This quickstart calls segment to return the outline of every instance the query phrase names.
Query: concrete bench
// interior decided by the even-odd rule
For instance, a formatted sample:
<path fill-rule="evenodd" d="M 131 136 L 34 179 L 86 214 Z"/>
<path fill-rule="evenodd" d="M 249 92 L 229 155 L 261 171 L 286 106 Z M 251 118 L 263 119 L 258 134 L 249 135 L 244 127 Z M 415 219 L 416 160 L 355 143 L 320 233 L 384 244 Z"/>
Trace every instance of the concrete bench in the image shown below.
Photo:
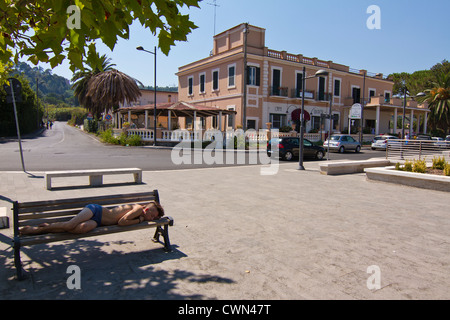
<path fill-rule="evenodd" d="M 321 174 L 330 175 L 336 175 L 358 173 L 363 173 L 365 168 L 380 167 L 392 165 L 391 164 L 390 160 L 382 159 L 367 159 L 369 160 L 352 161 L 330 162 L 324 163 L 320 165 L 320 170 Z"/>
<path fill-rule="evenodd" d="M 164 249 L 171 252 L 171 247 L 169 239 L 168 227 L 173 226 L 174 220 L 170 217 L 163 217 L 158 220 L 142 222 L 136 225 L 126 226 L 113 225 L 109 226 L 100 226 L 85 234 L 56 233 L 33 235 L 21 235 L 19 228 L 25 226 L 33 226 L 45 223 L 49 223 L 65 221 L 69 220 L 83 209 L 87 204 L 98 204 L 108 208 L 112 208 L 124 204 L 138 204 L 145 205 L 151 201 L 155 201 L 159 203 L 159 194 L 157 190 L 151 192 L 102 196 L 82 198 L 53 200 L 45 201 L 13 203 L 13 222 L 14 236 L 13 240 L 14 258 L 14 262 L 17 274 L 17 279 L 22 280 L 24 276 L 20 255 L 21 247 L 39 244 L 45 244 L 60 241 L 71 240 L 90 237 L 95 237 L 107 234 L 139 230 L 149 228 L 156 228 L 154 236 L 152 240 L 155 242 L 160 242 L 158 237 L 162 236 L 164 240 Z"/>
<path fill-rule="evenodd" d="M 0 229 L 8 229 L 9 227 L 9 217 L 7 215 L 6 211 L 6 207 L 0 207 Z"/>
<path fill-rule="evenodd" d="M 85 176 L 89 176 L 89 185 L 94 187 L 97 186 L 101 186 L 103 183 L 103 176 L 106 175 L 129 174 L 133 174 L 135 183 L 142 183 L 142 169 L 136 168 L 121 168 L 119 169 L 104 169 L 82 170 L 56 171 L 45 172 L 45 181 L 47 190 L 51 190 L 51 182 L 53 178 L 62 177 L 70 177 Z"/>

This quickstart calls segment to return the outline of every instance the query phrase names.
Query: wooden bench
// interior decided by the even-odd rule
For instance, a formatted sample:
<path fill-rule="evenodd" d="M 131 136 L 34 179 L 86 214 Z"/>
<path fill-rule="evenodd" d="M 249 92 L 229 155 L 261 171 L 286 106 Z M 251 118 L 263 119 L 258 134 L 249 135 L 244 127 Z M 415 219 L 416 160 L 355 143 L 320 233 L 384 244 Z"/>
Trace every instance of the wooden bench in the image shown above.
<path fill-rule="evenodd" d="M 14 262 L 18 279 L 24 279 L 24 272 L 21 261 L 20 254 L 21 247 L 67 240 L 98 236 L 108 234 L 138 230 L 149 228 L 156 228 L 153 240 L 155 242 L 160 242 L 158 237 L 162 236 L 164 241 L 164 248 L 167 252 L 171 251 L 171 247 L 169 239 L 168 227 L 173 226 L 174 220 L 170 217 L 162 217 L 161 219 L 149 222 L 143 222 L 139 224 L 130 226 L 102 226 L 84 234 L 58 233 L 35 235 L 19 235 L 19 228 L 25 226 L 35 226 L 44 223 L 60 222 L 69 220 L 83 209 L 87 204 L 98 204 L 110 208 L 120 205 L 127 204 L 145 204 L 153 200 L 159 203 L 159 195 L 157 189 L 151 192 L 128 194 L 56 200 L 32 202 L 13 202 L 13 212 L 14 236 L 13 240 L 14 256 Z"/>
<path fill-rule="evenodd" d="M 51 182 L 52 178 L 63 177 L 89 176 L 89 186 L 101 186 L 103 183 L 103 176 L 106 175 L 129 174 L 133 174 L 135 183 L 142 183 L 142 169 L 136 168 L 121 168 L 119 169 L 104 169 L 82 170 L 56 171 L 51 171 L 45 172 L 45 178 L 46 186 L 47 190 L 51 190 Z"/>

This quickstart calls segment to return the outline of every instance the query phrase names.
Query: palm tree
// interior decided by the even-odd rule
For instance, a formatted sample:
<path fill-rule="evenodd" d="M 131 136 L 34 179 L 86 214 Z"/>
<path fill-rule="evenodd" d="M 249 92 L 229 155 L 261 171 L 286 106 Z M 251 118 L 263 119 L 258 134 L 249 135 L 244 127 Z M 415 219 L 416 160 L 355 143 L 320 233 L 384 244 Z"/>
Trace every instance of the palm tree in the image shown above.
<path fill-rule="evenodd" d="M 101 58 L 97 52 L 95 56 L 90 56 L 86 61 L 87 67 L 74 73 L 74 74 L 71 80 L 73 83 L 72 88 L 74 91 L 74 95 L 78 98 L 79 104 L 91 111 L 92 101 L 89 96 L 87 96 L 89 82 L 93 76 L 102 72 L 112 70 L 115 64 L 111 63 L 111 59 L 106 57 L 106 55 L 102 55 Z"/>
<path fill-rule="evenodd" d="M 115 69 L 112 69 L 107 71 L 101 72 L 91 77 L 89 81 L 86 96 L 91 102 L 91 111 L 99 114 L 102 112 L 107 111 L 119 106 L 119 104 L 129 103 L 137 100 L 142 95 L 137 84 L 138 82 L 142 87 L 142 83 L 135 79 Z"/>
<path fill-rule="evenodd" d="M 433 82 L 433 88 L 425 90 L 426 96 L 421 100 L 427 102 L 431 111 L 430 116 L 430 124 L 435 131 L 437 127 L 441 129 L 446 133 L 450 132 L 449 131 L 450 125 L 450 72 L 446 73 L 440 73 L 436 75 L 436 81 Z"/>

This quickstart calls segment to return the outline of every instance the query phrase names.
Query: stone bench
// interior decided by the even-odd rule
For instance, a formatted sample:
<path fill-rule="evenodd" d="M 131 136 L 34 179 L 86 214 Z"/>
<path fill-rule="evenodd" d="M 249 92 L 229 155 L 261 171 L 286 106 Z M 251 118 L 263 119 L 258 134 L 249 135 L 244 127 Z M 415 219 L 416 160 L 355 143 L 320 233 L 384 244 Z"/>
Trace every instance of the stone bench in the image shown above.
<path fill-rule="evenodd" d="M 320 165 L 320 170 L 321 174 L 330 175 L 336 175 L 358 173 L 364 173 L 364 169 L 367 168 L 378 167 L 382 167 L 391 165 L 390 160 L 382 159 L 367 159 L 369 160 L 352 161 L 330 162 L 324 163 Z"/>
<path fill-rule="evenodd" d="M 142 169 L 136 168 L 122 168 L 118 169 L 104 169 L 82 170 L 54 171 L 45 172 L 45 181 L 47 190 L 52 190 L 51 184 L 52 178 L 85 176 L 89 176 L 89 185 L 93 187 L 100 186 L 103 184 L 103 176 L 106 175 L 131 174 L 133 174 L 135 183 L 142 183 Z"/>

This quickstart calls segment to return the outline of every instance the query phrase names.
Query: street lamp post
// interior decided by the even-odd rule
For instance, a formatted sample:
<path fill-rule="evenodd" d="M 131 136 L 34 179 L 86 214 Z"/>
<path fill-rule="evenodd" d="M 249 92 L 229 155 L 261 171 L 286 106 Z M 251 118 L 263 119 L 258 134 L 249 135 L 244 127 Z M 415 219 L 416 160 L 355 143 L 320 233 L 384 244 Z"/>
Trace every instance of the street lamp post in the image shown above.
<path fill-rule="evenodd" d="M 157 100 L 156 87 L 156 51 L 156 45 L 154 48 L 154 52 L 149 51 L 144 49 L 142 46 L 138 46 L 136 49 L 140 51 L 144 51 L 146 52 L 154 55 L 154 146 L 158 145 L 157 144 L 157 137 L 156 139 L 157 133 L 157 105 L 156 98 Z"/>
<path fill-rule="evenodd" d="M 299 156 L 299 170 L 305 170 L 304 165 L 303 167 L 304 149 L 304 129 L 305 131 L 304 124 L 305 126 L 304 119 L 304 108 L 305 86 L 305 80 L 308 79 L 323 76 L 327 76 L 328 72 L 324 70 L 318 70 L 315 74 L 314 76 L 306 77 L 305 78 L 306 73 L 306 69 L 304 65 L 303 69 L 302 84 L 302 97 L 301 106 L 300 127 L 300 135 Z"/>
<path fill-rule="evenodd" d="M 407 95 L 408 91 L 406 85 L 404 87 L 404 94 L 403 109 L 402 128 L 402 139 L 405 139 L 405 121 L 406 113 Z M 426 94 L 423 92 L 421 92 L 416 95 L 410 97 L 413 98 L 424 97 Z M 410 119 L 410 135 L 412 134 L 411 129 L 412 131 L 412 124 L 413 119 Z M 397 119 L 393 120 L 396 121 L 396 120 Z"/>

